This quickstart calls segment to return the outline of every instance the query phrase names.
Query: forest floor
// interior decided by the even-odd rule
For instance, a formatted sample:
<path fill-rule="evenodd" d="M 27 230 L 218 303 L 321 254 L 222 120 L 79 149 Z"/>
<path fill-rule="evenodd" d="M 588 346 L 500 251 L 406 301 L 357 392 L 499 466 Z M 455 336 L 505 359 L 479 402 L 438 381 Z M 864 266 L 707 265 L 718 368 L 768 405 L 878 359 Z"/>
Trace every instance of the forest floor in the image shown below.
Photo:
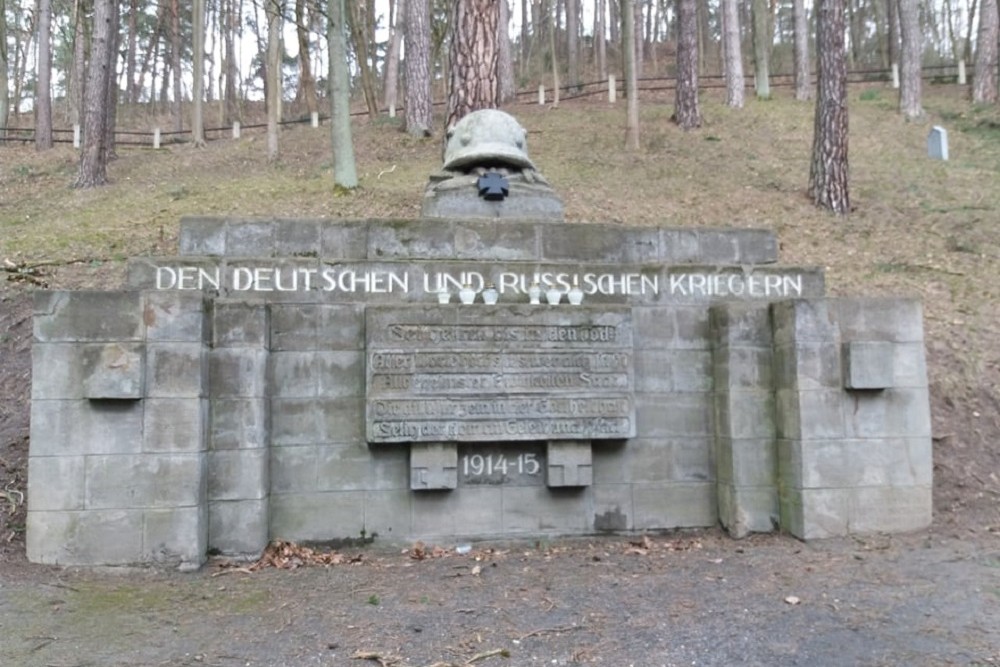
<path fill-rule="evenodd" d="M 713 529 L 657 535 L 478 545 L 462 556 L 450 545 L 376 545 L 334 557 L 340 564 L 313 566 L 297 551 L 296 569 L 229 567 L 218 559 L 195 575 L 145 570 L 110 571 L 51 568 L 25 562 L 24 539 L 30 385 L 31 295 L 38 288 L 105 288 L 119 285 L 128 256 L 175 254 L 178 219 L 184 215 L 416 218 L 426 177 L 440 166 L 440 138 L 413 139 L 397 131 L 396 121 L 358 119 L 354 126 L 361 189 L 340 197 L 333 192 L 328 129 L 291 124 L 281 133 L 281 160 L 268 166 L 263 135 L 246 132 L 241 140 L 218 138 L 200 150 L 186 143 L 153 149 L 121 146 L 104 189 L 73 191 L 77 156 L 68 146 L 37 154 L 32 147 L 0 143 L 0 654 L 3 664 L 66 667 L 89 665 L 604 664 L 613 665 L 1000 664 L 1000 122 L 1000 108 L 973 107 L 958 86 L 925 87 L 926 122 L 907 123 L 896 114 L 894 90 L 852 85 L 850 96 L 851 215 L 841 219 L 815 209 L 805 197 L 813 126 L 812 105 L 792 102 L 786 92 L 733 111 L 710 93 L 703 98 L 704 127 L 685 134 L 670 123 L 672 99 L 643 99 L 641 152 L 624 152 L 624 108 L 596 101 L 564 101 L 558 109 L 521 104 L 508 109 L 529 129 L 529 154 L 563 198 L 569 223 L 614 222 L 643 225 L 770 228 L 779 235 L 782 264 L 824 267 L 831 295 L 912 295 L 923 300 L 934 435 L 934 525 L 919 534 L 801 542 L 775 534 L 734 541 Z M 932 124 L 949 130 L 950 161 L 928 160 L 925 140 Z M 143 130 L 144 116 L 131 111 L 120 122 Z"/>

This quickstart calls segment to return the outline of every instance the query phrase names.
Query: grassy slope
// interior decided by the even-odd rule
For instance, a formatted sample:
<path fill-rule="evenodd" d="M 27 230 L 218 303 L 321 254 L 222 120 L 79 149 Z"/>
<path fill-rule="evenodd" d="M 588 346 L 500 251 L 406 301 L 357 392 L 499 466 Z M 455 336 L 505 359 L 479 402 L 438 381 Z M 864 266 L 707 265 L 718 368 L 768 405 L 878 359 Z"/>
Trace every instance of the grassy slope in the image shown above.
<path fill-rule="evenodd" d="M 624 107 L 598 102 L 566 102 L 557 110 L 527 104 L 510 109 L 529 130 L 529 152 L 565 201 L 568 221 L 725 227 L 769 227 L 780 235 L 783 263 L 824 266 L 831 294 L 909 294 L 924 299 L 934 397 L 939 479 L 944 481 L 938 504 L 949 503 L 951 485 L 973 484 L 984 507 L 1000 495 L 1000 480 L 990 474 L 1000 460 L 998 337 L 1000 322 L 1000 108 L 973 108 L 958 87 L 942 86 L 925 89 L 928 123 L 905 123 L 895 112 L 895 93 L 882 87 L 851 88 L 851 188 L 855 212 L 844 220 L 815 209 L 805 196 L 812 132 L 812 107 L 783 97 L 732 111 L 711 93 L 703 99 L 704 128 L 686 135 L 669 122 L 673 102 L 665 98 L 642 101 L 643 150 L 637 155 L 623 152 Z M 189 214 L 228 214 L 254 216 L 416 217 L 426 176 L 440 165 L 440 143 L 403 136 L 391 123 L 355 123 L 355 142 L 363 188 L 354 195 L 332 196 L 328 130 L 295 125 L 281 135 L 281 163 L 267 166 L 263 136 L 246 134 L 240 141 L 218 140 L 203 150 L 184 145 L 159 150 L 124 148 L 110 169 L 111 186 L 91 191 L 71 190 L 77 156 L 66 147 L 38 155 L 30 147 L 0 146 L 0 261 L 24 262 L 89 260 L 83 268 L 54 271 L 53 285 L 103 285 L 119 274 L 123 257 L 146 254 L 174 254 L 178 217 Z M 932 123 L 949 129 L 951 161 L 941 162 L 926 158 L 926 137 Z"/>

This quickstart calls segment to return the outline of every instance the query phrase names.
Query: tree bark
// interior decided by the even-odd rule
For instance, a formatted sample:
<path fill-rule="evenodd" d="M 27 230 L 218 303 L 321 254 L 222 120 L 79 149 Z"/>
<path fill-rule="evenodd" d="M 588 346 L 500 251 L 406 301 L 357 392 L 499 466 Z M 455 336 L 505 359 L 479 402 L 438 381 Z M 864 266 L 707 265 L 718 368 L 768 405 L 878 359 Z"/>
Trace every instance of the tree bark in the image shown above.
<path fill-rule="evenodd" d="M 276 162 L 279 157 L 279 143 L 278 138 L 280 115 L 280 100 L 282 93 L 281 60 L 281 50 L 280 45 L 282 26 L 282 5 L 281 0 L 265 0 L 265 9 L 267 17 L 267 61 L 266 74 L 267 78 L 266 95 L 267 121 L 267 162 Z"/>
<path fill-rule="evenodd" d="M 566 8 L 567 54 L 567 86 L 574 88 L 580 85 L 579 50 L 579 0 L 565 0 Z"/>
<path fill-rule="evenodd" d="M 95 0 L 90 61 L 85 89 L 84 120 L 83 140 L 76 187 L 85 188 L 97 187 L 107 183 L 106 127 L 108 119 L 107 89 L 112 78 L 109 66 L 110 52 L 113 48 L 112 31 L 114 24 L 113 14 L 116 0 Z"/>
<path fill-rule="evenodd" d="M 390 1 L 390 13 L 391 21 L 388 53 L 386 57 L 383 96 L 386 105 L 393 113 L 398 106 L 399 64 L 404 22 L 401 16 L 405 8 L 405 0 L 395 0 L 394 4 Z"/>
<path fill-rule="evenodd" d="M 817 52 L 818 66 L 817 99 L 815 107 L 814 134 L 809 182 L 809 196 L 816 205 L 843 216 L 850 212 L 848 173 L 848 118 L 844 4 L 843 0 L 819 0 L 817 7 Z"/>
<path fill-rule="evenodd" d="M 86 58 L 86 35 L 84 23 L 84 9 L 82 0 L 75 0 L 74 5 L 72 23 L 73 31 L 72 54 L 72 61 L 70 65 L 69 80 L 67 94 L 70 110 L 70 121 L 75 125 L 81 124 L 82 118 L 83 96 L 83 83 Z"/>
<path fill-rule="evenodd" d="M 111 8 L 111 22 L 109 40 L 109 47 L 106 54 L 106 65 L 108 73 L 108 79 L 105 90 L 105 103 L 107 112 L 104 121 L 104 141 L 102 147 L 106 164 L 117 158 L 115 135 L 119 93 L 117 74 L 117 66 L 118 48 L 120 36 L 120 18 L 119 5 L 116 1 Z"/>
<path fill-rule="evenodd" d="M 196 147 L 203 147 L 207 144 L 205 140 L 203 103 L 204 95 L 205 27 L 205 0 L 192 0 L 193 75 L 192 96 L 192 126 L 193 142 Z"/>
<path fill-rule="evenodd" d="M 921 45 L 922 37 L 919 26 L 918 0 L 899 0 L 899 9 L 901 38 L 901 56 L 899 110 L 907 120 L 917 119 L 923 116 L 921 97 Z"/>
<path fill-rule="evenodd" d="M 225 9 L 221 21 L 224 27 L 225 35 L 223 39 L 225 52 L 223 69 L 225 80 L 223 91 L 224 107 L 225 111 L 224 118 L 226 122 L 231 123 L 240 118 L 238 99 L 238 77 L 235 46 L 235 35 L 239 20 L 238 15 L 234 9 L 235 0 L 223 0 Z"/>
<path fill-rule="evenodd" d="M 329 5 L 328 36 L 330 58 L 328 74 L 331 88 L 331 131 L 334 179 L 335 188 L 354 189 L 358 184 L 350 120 L 350 77 L 347 60 L 344 0 L 330 0 Z M 411 56 L 407 48 L 407 59 Z M 413 0 L 409 4 L 419 4 Z"/>
<path fill-rule="evenodd" d="M 360 72 L 362 88 L 369 116 L 373 120 L 377 118 L 379 111 L 372 70 L 369 58 L 369 47 L 371 40 L 368 29 L 366 7 L 357 0 L 352 0 L 351 6 L 352 10 L 348 15 L 348 23 L 353 39 L 357 62 Z"/>
<path fill-rule="evenodd" d="M 698 33 L 697 0 L 677 0 L 677 76 L 675 90 L 675 110 L 672 119 L 685 131 L 699 127 L 701 123 L 698 95 Z"/>
<path fill-rule="evenodd" d="M 183 130 L 182 101 L 182 86 L 181 49 L 182 43 L 180 17 L 180 5 L 179 0 L 171 0 L 171 67 L 172 71 L 174 118 L 174 130 L 179 133 Z"/>
<path fill-rule="evenodd" d="M 733 108 L 742 108 L 744 104 L 745 90 L 741 43 L 738 0 L 721 0 L 725 81 L 726 85 L 726 104 Z"/>
<path fill-rule="evenodd" d="M 138 41 L 138 0 L 129 0 L 129 9 L 127 35 L 126 68 L 125 76 L 126 82 L 125 103 L 132 104 L 138 102 L 139 91 L 136 80 L 136 76 Z M 78 30 L 77 39 L 83 38 L 82 22 L 77 22 L 79 26 Z M 77 13 L 82 7 L 82 0 L 76 0 L 75 4 Z"/>
<path fill-rule="evenodd" d="M 430 68 L 431 62 L 430 33 L 430 13 L 429 0 L 406 0 L 406 25 L 404 37 L 404 61 L 406 80 L 406 94 L 404 126 L 407 133 L 414 136 L 431 137 L 433 122 Z"/>
<path fill-rule="evenodd" d="M 0 138 L 5 137 L 8 124 L 10 105 L 8 72 L 9 62 L 7 39 L 6 0 L 0 0 Z"/>
<path fill-rule="evenodd" d="M 508 103 L 516 98 L 516 89 L 512 57 L 512 51 L 509 33 L 510 15 L 508 0 L 497 0 L 499 4 L 500 14 L 498 21 L 498 33 L 497 37 L 498 51 L 498 103 Z"/>
<path fill-rule="evenodd" d="M 755 87 L 757 98 L 766 99 L 770 98 L 769 65 L 772 35 L 770 23 L 770 10 L 767 0 L 752 0 L 751 8 L 752 26 L 752 37 L 754 57 Z"/>
<path fill-rule="evenodd" d="M 450 129 L 463 117 L 473 111 L 488 108 L 496 108 L 498 100 L 498 67 L 499 51 L 498 46 L 499 0 L 454 0 L 451 22 L 452 37 L 450 52 L 450 82 L 445 129 Z"/>
<path fill-rule="evenodd" d="M 998 61 L 998 39 L 1000 39 L 1000 18 L 998 12 L 997 0 L 981 0 L 980 17 L 973 85 L 973 101 L 977 103 L 996 103 L 998 99 L 997 65 Z"/>
<path fill-rule="evenodd" d="M 794 41 L 795 99 L 801 101 L 808 101 L 811 97 L 812 91 L 810 71 L 809 48 L 809 32 L 804 0 L 793 0 Z"/>
<path fill-rule="evenodd" d="M 633 0 L 621 0 L 621 24 L 623 65 L 625 82 L 626 102 L 626 150 L 638 151 L 640 146 L 639 114 L 636 63 L 636 48 L 634 12 Z"/>
<path fill-rule="evenodd" d="M 599 77 L 602 81 L 608 78 L 606 38 L 606 0 L 595 0 L 595 20 L 594 24 L 595 56 Z"/>
<path fill-rule="evenodd" d="M 315 79 L 312 72 L 310 56 L 309 31 L 311 17 L 307 16 L 306 7 L 306 0 L 295 0 L 295 9 L 296 35 L 298 48 L 299 86 L 297 93 L 300 102 L 304 102 L 307 110 L 311 114 L 318 111 L 318 104 L 316 90 Z"/>
<path fill-rule="evenodd" d="M 47 150 L 53 148 L 52 117 L 51 78 L 52 62 L 52 46 L 51 31 L 52 9 L 50 0 L 39 0 L 37 8 L 38 14 L 38 27 L 37 83 L 34 108 L 35 114 L 35 148 L 39 151 Z"/>

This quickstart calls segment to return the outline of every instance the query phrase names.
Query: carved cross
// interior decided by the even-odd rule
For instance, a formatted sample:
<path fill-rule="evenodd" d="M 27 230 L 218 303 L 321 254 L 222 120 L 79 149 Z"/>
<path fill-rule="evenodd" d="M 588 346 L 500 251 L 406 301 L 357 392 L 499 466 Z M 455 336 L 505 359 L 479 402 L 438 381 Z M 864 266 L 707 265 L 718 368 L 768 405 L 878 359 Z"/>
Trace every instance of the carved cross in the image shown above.
<path fill-rule="evenodd" d="M 506 178 L 496 171 L 491 171 L 479 177 L 477 184 L 479 195 L 484 199 L 488 201 L 502 201 L 509 195 L 509 184 Z"/>

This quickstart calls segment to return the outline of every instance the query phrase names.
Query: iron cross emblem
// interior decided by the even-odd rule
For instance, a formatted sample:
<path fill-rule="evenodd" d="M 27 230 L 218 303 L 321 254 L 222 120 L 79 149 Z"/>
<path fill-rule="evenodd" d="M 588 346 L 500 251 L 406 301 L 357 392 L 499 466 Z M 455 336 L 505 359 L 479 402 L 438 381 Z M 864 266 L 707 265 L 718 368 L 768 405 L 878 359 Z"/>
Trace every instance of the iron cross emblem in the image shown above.
<path fill-rule="evenodd" d="M 491 171 L 479 177 L 477 184 L 479 195 L 484 199 L 488 201 L 502 201 L 509 195 L 509 184 L 507 179 L 502 175 L 495 171 Z"/>

